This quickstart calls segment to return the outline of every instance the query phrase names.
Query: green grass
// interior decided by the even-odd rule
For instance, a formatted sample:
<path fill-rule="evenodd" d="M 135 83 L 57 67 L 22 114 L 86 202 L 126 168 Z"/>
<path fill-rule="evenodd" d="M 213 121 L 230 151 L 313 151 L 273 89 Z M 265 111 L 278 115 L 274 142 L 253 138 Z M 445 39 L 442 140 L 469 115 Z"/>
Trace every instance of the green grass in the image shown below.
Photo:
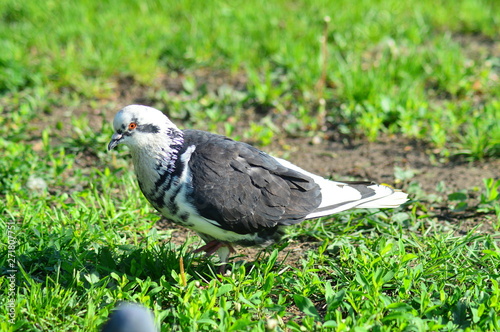
<path fill-rule="evenodd" d="M 459 237 L 429 215 L 418 215 L 418 207 L 406 212 L 352 212 L 342 214 L 339 218 L 308 222 L 303 227 L 291 229 L 288 241 L 298 241 L 302 238 L 313 238 L 318 248 L 304 252 L 301 261 L 291 266 L 277 259 L 277 250 L 263 255 L 249 271 L 237 262 L 230 277 L 215 278 L 208 262 L 187 252 L 188 247 L 178 247 L 168 242 L 171 232 L 152 229 L 150 222 L 158 219 L 157 214 L 144 202 L 130 172 L 92 169 L 88 177 L 95 179 L 78 192 L 58 195 L 12 190 L 5 195 L 6 206 L 2 209 L 3 223 L 11 222 L 15 225 L 16 255 L 19 265 L 16 275 L 16 330 L 55 330 L 88 331 L 101 324 L 113 306 L 120 300 L 141 302 L 153 310 L 166 331 L 245 330 L 263 331 L 275 320 L 279 328 L 292 331 L 358 328 L 362 330 L 437 330 L 452 331 L 470 329 L 476 331 L 499 329 L 500 291 L 498 283 L 500 261 L 498 244 L 493 235 L 480 234 L 473 230 Z M 484 205 L 497 201 L 497 193 L 484 190 Z M 186 267 L 186 284 L 182 280 L 179 264 L 181 257 Z M 13 329 L 7 320 L 2 320 L 2 330 Z M 7 291 L 8 279 L 2 276 L 2 289 Z M 6 233 L 2 231 L 2 243 L 8 243 Z M 1 266 L 7 266 L 5 251 Z"/>
<path fill-rule="evenodd" d="M 0 60 L 0 91 L 20 91 L 42 86 L 55 93 L 64 92 L 91 99 L 108 97 L 113 94 L 117 77 L 131 77 L 139 83 L 156 85 L 161 74 L 186 73 L 188 78 L 201 69 L 219 69 L 248 78 L 246 93 L 236 105 L 244 108 L 253 107 L 271 110 L 274 117 L 298 113 L 301 108 L 318 113 L 328 127 L 376 140 L 381 133 L 397 133 L 429 141 L 442 151 L 442 155 L 465 154 L 475 159 L 499 155 L 500 139 L 498 135 L 500 83 L 494 38 L 500 33 L 500 8 L 496 1 L 465 0 L 458 2 L 439 2 L 359 1 L 354 4 L 348 1 L 285 2 L 234 2 L 212 1 L 201 6 L 196 1 L 170 2 L 111 2 L 81 1 L 75 4 L 31 1 L 4 1 L 0 4 L 2 52 Z M 196 80 L 187 92 L 196 104 L 201 99 L 213 104 L 218 113 L 223 112 L 223 102 L 216 96 L 196 91 Z M 153 100 L 160 106 L 172 109 L 173 114 L 186 112 L 186 105 L 154 95 Z M 307 130 L 308 116 L 303 116 L 290 130 Z M 327 38 L 326 59 L 321 51 L 321 37 Z M 325 114 L 321 113 L 319 97 L 326 100 Z M 331 16 L 330 24 L 324 29 L 325 16 Z M 232 109 L 227 117 L 239 115 Z"/>
<path fill-rule="evenodd" d="M 130 168 L 126 151 L 106 155 L 105 149 L 112 132 L 109 122 L 115 110 L 123 106 L 123 80 L 141 92 L 132 95 L 166 111 L 175 121 L 189 127 L 217 131 L 261 145 L 268 145 L 280 137 L 338 135 L 376 140 L 391 135 L 427 142 L 445 162 L 450 157 L 463 155 L 469 161 L 500 157 L 500 90 L 498 44 L 500 9 L 497 1 L 276 1 L 206 1 L 79 1 L 0 1 L 0 258 L 0 331 L 92 331 L 101 325 L 119 300 L 140 302 L 153 310 L 164 331 L 492 331 L 500 329 L 500 251 L 498 244 L 500 221 L 500 179 L 485 179 L 483 184 L 448 194 L 423 192 L 412 170 L 395 169 L 395 177 L 414 200 L 401 209 L 384 211 L 352 211 L 291 227 L 286 241 L 262 253 L 256 263 L 243 265 L 235 258 L 231 276 L 214 277 L 213 262 L 190 253 L 199 242 L 195 237 L 182 247 L 170 242 L 172 231 L 158 231 L 150 225 L 160 218 L 141 195 Z M 456 213 L 473 211 L 492 224 L 493 230 L 485 234 L 479 226 L 467 228 L 441 220 L 436 209 L 444 207 Z M 279 250 L 306 241 L 311 243 L 301 258 L 293 261 L 276 256 Z M 175 93 L 164 89 L 168 82 L 180 83 Z M 14 324 L 9 321 L 10 304 L 15 312 Z M 326 59 L 320 38 L 326 38 Z"/>

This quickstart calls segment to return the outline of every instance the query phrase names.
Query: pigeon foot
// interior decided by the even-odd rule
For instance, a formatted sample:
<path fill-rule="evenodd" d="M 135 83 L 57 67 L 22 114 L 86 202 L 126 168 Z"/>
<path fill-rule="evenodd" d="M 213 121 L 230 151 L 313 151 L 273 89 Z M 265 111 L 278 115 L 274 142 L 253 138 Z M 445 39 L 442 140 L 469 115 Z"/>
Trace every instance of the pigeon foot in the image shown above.
<path fill-rule="evenodd" d="M 206 244 L 195 250 L 194 249 L 194 253 L 197 253 L 204 252 L 207 257 L 212 255 L 218 250 L 221 248 L 226 247 L 228 248 L 230 253 L 235 253 L 236 251 L 231 244 L 218 241 L 219 240 L 213 240 L 206 243 Z"/>

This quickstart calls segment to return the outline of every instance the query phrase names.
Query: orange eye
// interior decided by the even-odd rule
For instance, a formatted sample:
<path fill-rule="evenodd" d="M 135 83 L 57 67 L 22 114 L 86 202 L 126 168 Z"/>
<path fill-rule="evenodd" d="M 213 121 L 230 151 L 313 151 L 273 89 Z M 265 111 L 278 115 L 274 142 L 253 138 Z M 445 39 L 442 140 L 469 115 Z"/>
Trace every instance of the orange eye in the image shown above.
<path fill-rule="evenodd" d="M 128 126 L 129 131 L 130 130 L 133 130 L 137 128 L 137 124 L 135 122 L 131 122 Z"/>

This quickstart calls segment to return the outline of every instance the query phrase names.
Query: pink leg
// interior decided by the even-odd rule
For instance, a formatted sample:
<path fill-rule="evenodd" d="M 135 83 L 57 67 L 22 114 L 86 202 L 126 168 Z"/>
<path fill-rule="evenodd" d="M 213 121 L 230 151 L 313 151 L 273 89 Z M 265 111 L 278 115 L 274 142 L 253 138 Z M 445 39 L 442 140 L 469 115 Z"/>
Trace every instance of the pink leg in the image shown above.
<path fill-rule="evenodd" d="M 229 255 L 236 252 L 230 243 L 226 243 L 215 240 L 212 240 L 207 243 L 198 249 L 194 250 L 194 253 L 205 252 L 207 257 L 213 254 L 222 248 L 227 247 L 230 253 L 225 252 L 224 255 L 222 252 L 218 252 L 221 263 L 219 267 L 218 271 L 222 276 L 225 272 Z"/>
<path fill-rule="evenodd" d="M 236 252 L 232 245 L 228 243 L 221 242 L 217 240 L 212 240 L 194 251 L 194 253 L 205 252 L 207 257 L 213 254 L 220 248 L 224 247 L 228 247 L 231 254 Z"/>

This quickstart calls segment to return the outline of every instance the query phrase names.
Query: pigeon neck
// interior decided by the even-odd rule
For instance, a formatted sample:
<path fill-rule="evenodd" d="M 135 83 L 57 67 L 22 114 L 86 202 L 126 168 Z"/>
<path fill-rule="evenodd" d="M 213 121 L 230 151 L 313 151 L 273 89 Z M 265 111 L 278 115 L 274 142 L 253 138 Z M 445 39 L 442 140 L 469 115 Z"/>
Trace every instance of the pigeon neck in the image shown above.
<path fill-rule="evenodd" d="M 161 134 L 160 133 L 151 138 L 147 145 L 141 148 L 131 149 L 132 158 L 137 175 L 140 180 L 144 180 L 155 181 L 159 174 L 165 171 L 171 173 L 175 170 L 180 151 L 181 151 L 184 143 L 183 132 L 176 128 L 169 128 L 167 131 Z"/>

